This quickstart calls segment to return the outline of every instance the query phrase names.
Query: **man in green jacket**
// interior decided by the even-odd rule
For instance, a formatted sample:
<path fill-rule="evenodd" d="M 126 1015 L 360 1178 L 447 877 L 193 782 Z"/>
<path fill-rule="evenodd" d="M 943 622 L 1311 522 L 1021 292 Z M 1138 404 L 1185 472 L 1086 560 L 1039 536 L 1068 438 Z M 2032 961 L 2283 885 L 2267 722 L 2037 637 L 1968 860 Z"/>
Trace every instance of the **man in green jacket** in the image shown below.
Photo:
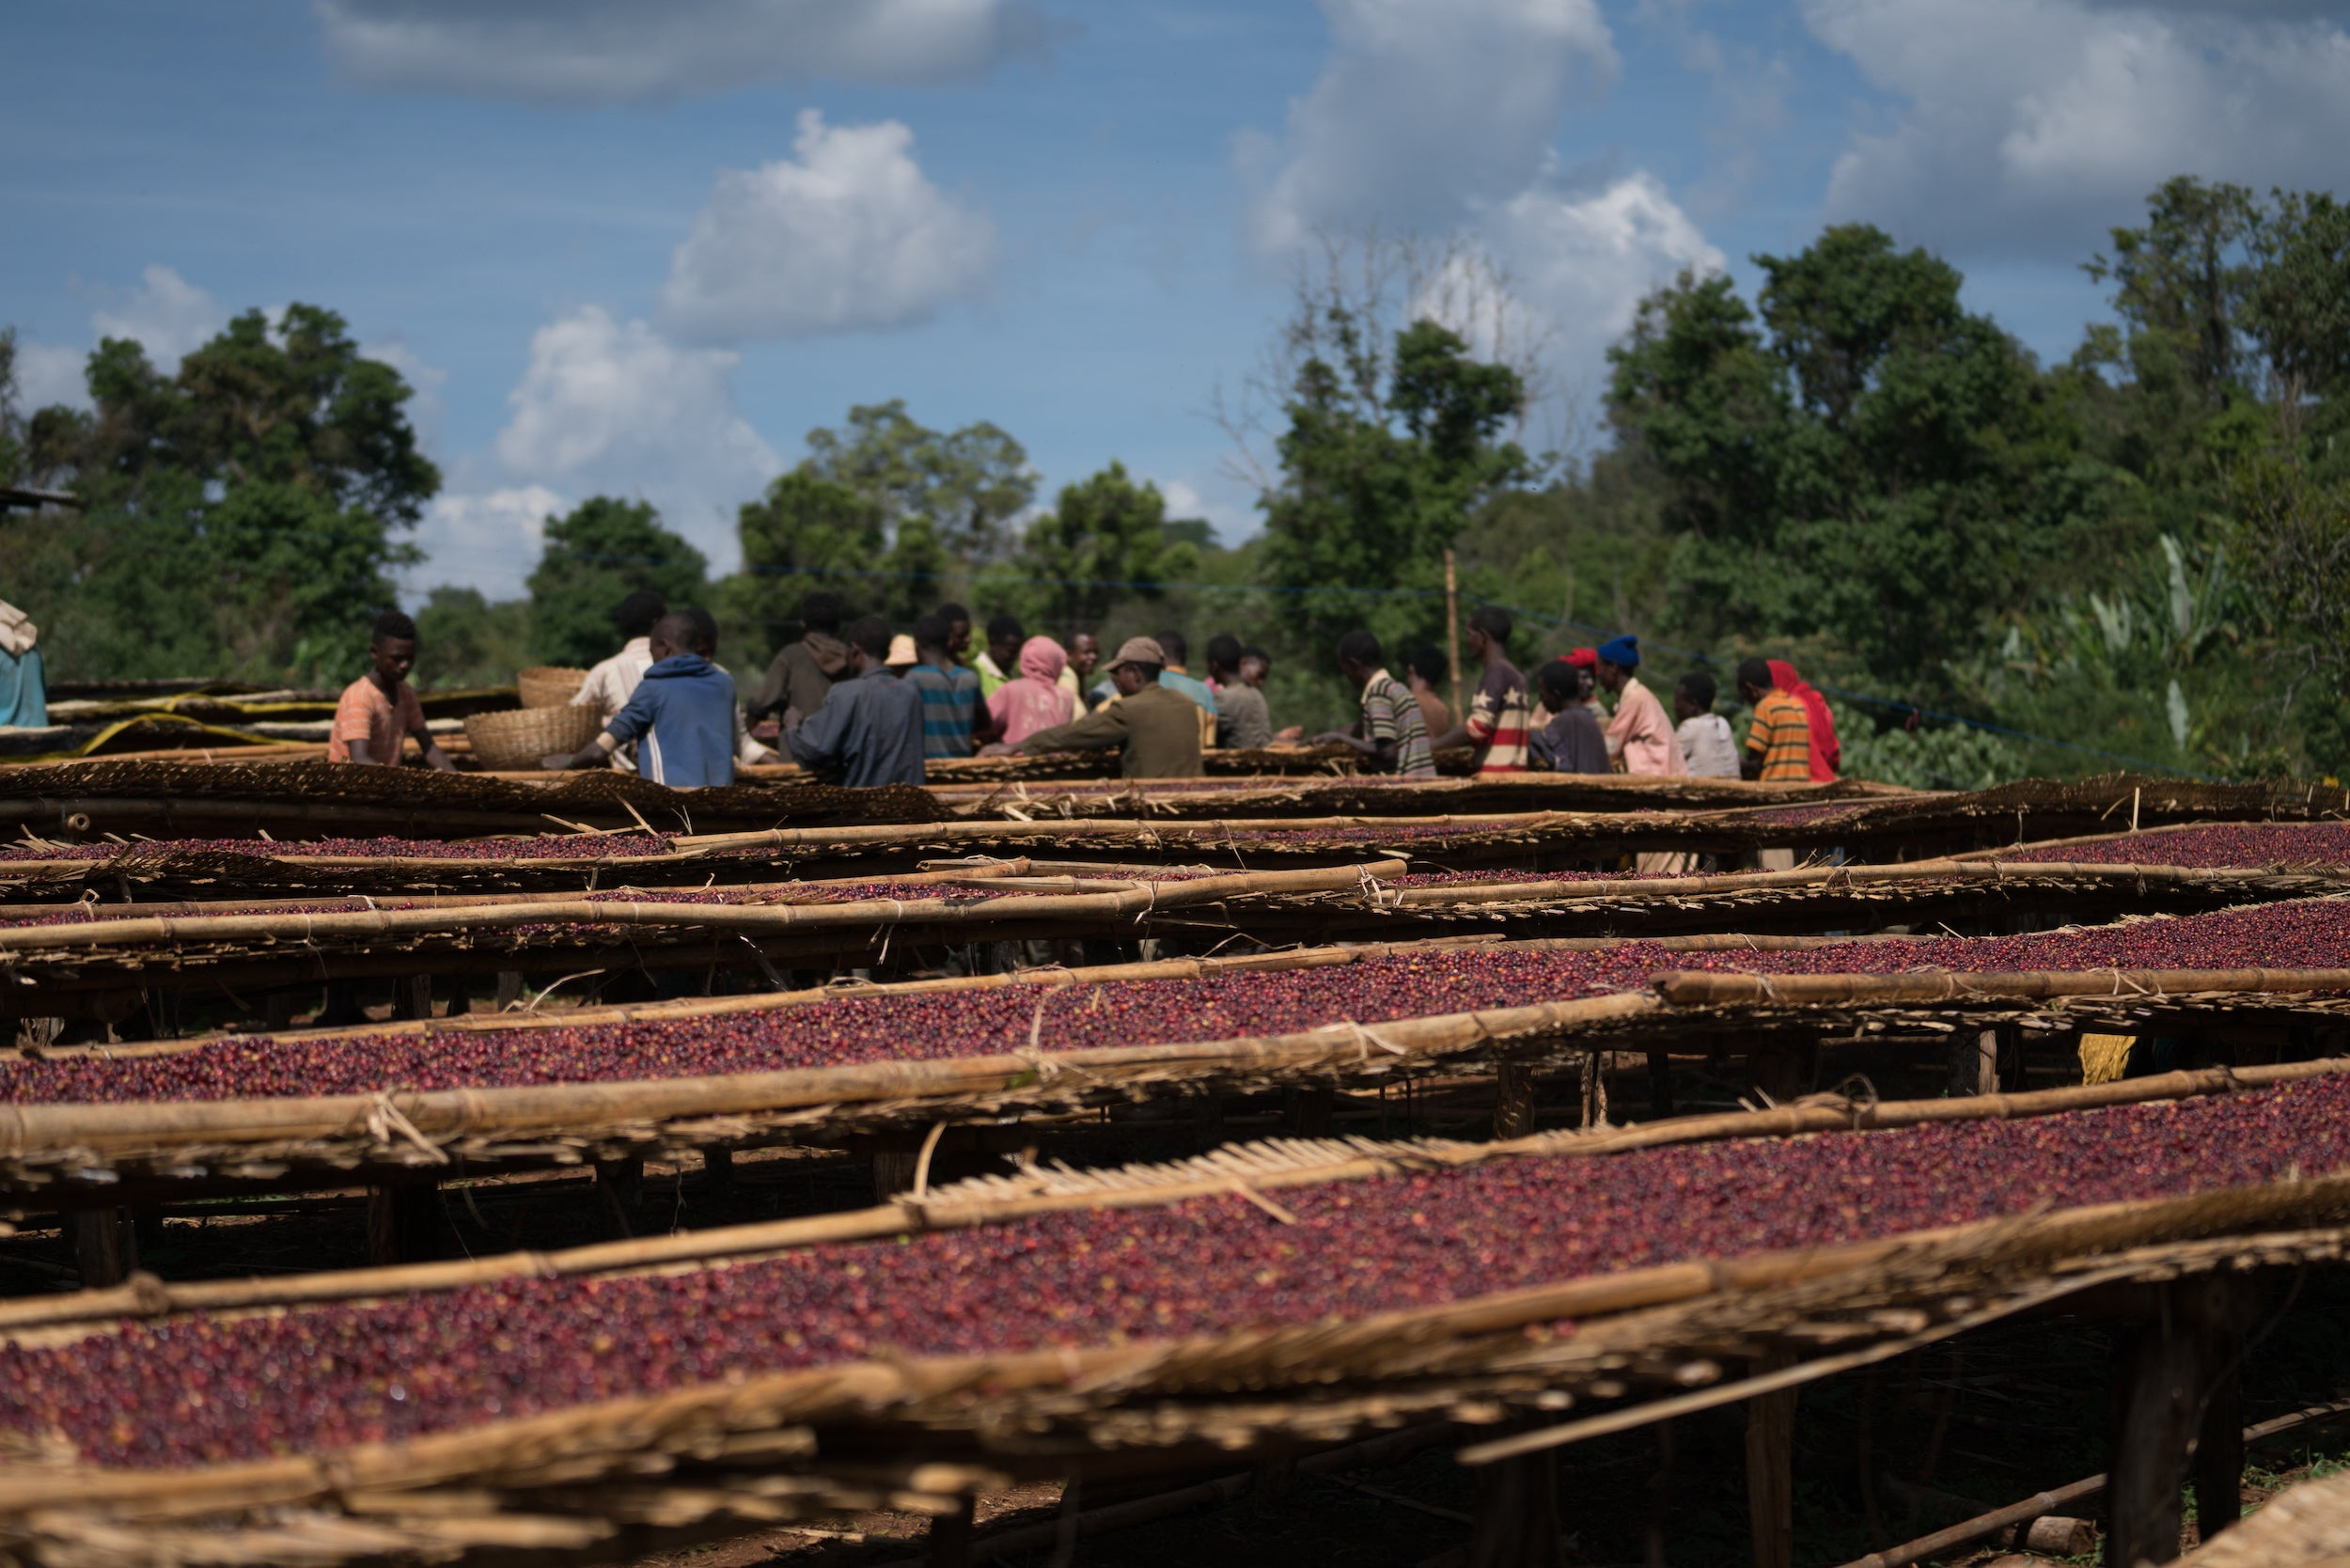
<path fill-rule="evenodd" d="M 1152 638 L 1129 638 L 1120 648 L 1108 674 L 1119 695 L 1090 713 L 1072 723 L 1042 730 L 1029 736 L 1019 748 L 1025 753 L 1119 748 L 1122 754 L 1122 772 L 1127 778 L 1196 777 L 1202 774 L 1199 709 L 1191 698 L 1157 683 L 1167 660 L 1160 644 Z"/>

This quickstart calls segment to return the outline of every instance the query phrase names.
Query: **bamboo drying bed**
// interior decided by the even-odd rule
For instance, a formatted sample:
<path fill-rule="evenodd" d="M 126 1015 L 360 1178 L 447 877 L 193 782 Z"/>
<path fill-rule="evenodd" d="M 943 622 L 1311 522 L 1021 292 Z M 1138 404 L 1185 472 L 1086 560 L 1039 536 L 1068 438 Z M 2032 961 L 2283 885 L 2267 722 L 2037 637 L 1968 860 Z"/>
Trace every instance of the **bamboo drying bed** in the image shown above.
<path fill-rule="evenodd" d="M 851 790 L 806 782 L 678 791 L 605 769 L 546 776 L 543 783 L 441 773 L 424 768 L 374 768 L 305 761 L 261 770 L 188 762 L 98 760 L 53 767 L 0 769 L 0 822 L 39 839 L 120 835 L 231 838 L 390 835 L 436 839 L 502 833 L 543 833 L 554 823 L 629 832 L 650 823 L 665 831 L 770 827 L 787 823 L 923 822 L 942 814 L 936 804 L 916 788 Z"/>
<path fill-rule="evenodd" d="M 439 1560 L 528 1547 L 548 1560 L 610 1560 L 654 1545 L 888 1502 L 942 1513 L 974 1492 L 1029 1478 L 1145 1472 L 1274 1443 L 1318 1442 L 1442 1418 L 1480 1424 L 1594 1402 L 1611 1408 L 1531 1441 L 1627 1427 L 1822 1377 L 2106 1287 L 2230 1270 L 2341 1261 L 2350 1241 L 2350 1173 L 2321 1172 L 2181 1198 L 2076 1206 L 1781 1252 L 1670 1262 L 1370 1315 L 1149 1340 L 947 1357 L 891 1354 L 605 1401 L 329 1452 L 150 1470 L 92 1466 L 65 1452 L 27 1455 L 0 1478 L 0 1535 L 18 1560 L 86 1568 L 147 1561 Z M 1057 1212 L 1143 1208 L 1239 1193 L 1241 1224 L 1282 1223 L 1281 1192 L 1526 1160 L 1590 1157 L 1706 1140 L 1850 1133 L 2186 1098 L 2343 1072 L 2337 1061 L 1969 1100 L 1870 1105 L 1840 1101 L 1501 1144 L 1299 1142 L 1230 1149 L 1189 1162 L 1094 1172 L 1039 1171 L 913 1193 L 880 1209 L 542 1254 L 274 1279 L 171 1285 L 146 1278 L 111 1290 L 0 1304 L 0 1326 L 28 1348 L 63 1345 L 198 1314 L 294 1321 L 305 1311 L 512 1281 L 724 1269 L 837 1245 L 1009 1224 Z M 1741 1379 L 1727 1369 L 1763 1359 L 1779 1370 Z"/>
<path fill-rule="evenodd" d="M 139 904 L 83 904 L 84 918 L 1 931 L 0 1015 L 118 1015 L 131 994 L 156 986 L 253 990 L 376 977 L 595 968 L 764 970 L 913 962 L 977 942 L 1072 939 L 1221 941 L 1237 934 L 1267 946 L 1496 933 L 1516 938 L 1874 929 L 1889 923 L 1988 917 L 2107 918 L 2122 913 L 2185 913 L 2350 891 L 2350 870 L 2274 871 L 2035 863 L 2026 867 L 1939 862 L 1661 878 L 1444 882 L 1391 888 L 1404 862 L 1386 860 L 1322 869 L 1159 877 L 1147 868 L 1090 867 L 1093 876 L 1072 881 L 1031 860 L 1024 872 L 914 873 L 965 884 L 932 897 L 792 902 L 822 884 L 776 883 L 766 901 L 716 904 L 674 900 L 482 895 L 409 908 L 149 916 Z M 636 858 L 607 867 L 641 886 Z"/>
<path fill-rule="evenodd" d="M 1769 976 L 1664 972 L 1640 991 L 1219 1040 L 887 1060 L 687 1077 L 241 1100 L 0 1105 L 0 1188 L 25 1210 L 179 1199 L 207 1191 L 274 1189 L 415 1173 L 470 1173 L 783 1142 L 837 1143 L 861 1134 L 1009 1118 L 1058 1117 L 1142 1099 L 1241 1093 L 1304 1085 L 1370 1087 L 1423 1074 L 1574 1062 L 1606 1051 L 1716 1053 L 1766 1039 L 1929 1035 L 2001 1026 L 2028 1034 L 2253 1027 L 2310 1042 L 2338 1038 L 2350 1011 L 2350 970 L 2105 970 Z M 1425 947 L 1341 949 L 1238 960 L 1190 960 L 557 1014 L 542 1020 L 463 1019 L 410 1026 L 423 1035 L 728 1015 L 867 996 L 1019 986 L 1045 987 L 1349 964 Z M 1776 946 L 1769 937 L 1689 938 L 1686 950 Z M 202 1042 L 102 1048 L 108 1058 L 177 1053 Z M 370 1027 L 288 1036 L 364 1038 L 408 1031 Z"/>

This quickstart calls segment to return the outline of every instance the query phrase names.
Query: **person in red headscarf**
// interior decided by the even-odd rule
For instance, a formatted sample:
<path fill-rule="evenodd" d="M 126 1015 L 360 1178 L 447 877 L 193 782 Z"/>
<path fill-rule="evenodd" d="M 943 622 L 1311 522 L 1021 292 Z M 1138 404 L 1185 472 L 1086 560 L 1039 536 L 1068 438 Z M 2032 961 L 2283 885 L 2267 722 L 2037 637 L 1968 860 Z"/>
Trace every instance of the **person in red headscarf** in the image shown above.
<path fill-rule="evenodd" d="M 1805 709 L 1809 722 L 1810 779 L 1815 782 L 1833 782 L 1840 776 L 1841 746 L 1836 732 L 1833 715 L 1823 695 L 1800 677 L 1789 661 L 1772 659 L 1767 665 L 1777 689 L 1798 701 Z"/>

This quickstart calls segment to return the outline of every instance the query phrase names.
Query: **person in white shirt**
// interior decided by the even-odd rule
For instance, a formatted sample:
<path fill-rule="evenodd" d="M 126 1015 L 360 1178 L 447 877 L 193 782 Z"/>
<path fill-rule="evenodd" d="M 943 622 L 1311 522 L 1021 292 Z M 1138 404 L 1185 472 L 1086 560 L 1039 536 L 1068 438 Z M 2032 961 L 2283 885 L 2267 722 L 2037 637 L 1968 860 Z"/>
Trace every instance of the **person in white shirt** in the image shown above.
<path fill-rule="evenodd" d="M 1674 688 L 1675 734 L 1691 776 L 1739 778 L 1739 760 L 1730 722 L 1713 710 L 1718 690 L 1712 677 L 1700 672 L 1683 677 Z"/>
<path fill-rule="evenodd" d="M 652 626 L 668 613 L 662 595 L 647 588 L 629 592 L 616 612 L 614 621 L 625 642 L 622 650 L 593 666 L 572 700 L 572 705 L 592 707 L 607 724 L 627 705 L 652 661 L 648 638 Z M 617 771 L 634 773 L 634 745 L 624 745 L 612 752 L 609 765 Z"/>

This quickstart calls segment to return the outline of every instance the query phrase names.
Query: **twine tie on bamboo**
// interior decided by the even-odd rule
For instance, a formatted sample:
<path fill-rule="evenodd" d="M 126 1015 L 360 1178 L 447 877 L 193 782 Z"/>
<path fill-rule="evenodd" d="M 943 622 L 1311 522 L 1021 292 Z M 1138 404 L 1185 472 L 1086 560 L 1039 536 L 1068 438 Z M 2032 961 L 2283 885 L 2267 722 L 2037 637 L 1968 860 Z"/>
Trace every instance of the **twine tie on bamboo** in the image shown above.
<path fill-rule="evenodd" d="M 367 1115 L 367 1125 L 370 1137 L 380 1143 L 389 1144 L 394 1133 L 410 1142 L 434 1164 L 448 1164 L 450 1158 L 441 1148 L 429 1140 L 408 1117 L 403 1114 L 384 1092 L 378 1091 L 370 1102 Z"/>

